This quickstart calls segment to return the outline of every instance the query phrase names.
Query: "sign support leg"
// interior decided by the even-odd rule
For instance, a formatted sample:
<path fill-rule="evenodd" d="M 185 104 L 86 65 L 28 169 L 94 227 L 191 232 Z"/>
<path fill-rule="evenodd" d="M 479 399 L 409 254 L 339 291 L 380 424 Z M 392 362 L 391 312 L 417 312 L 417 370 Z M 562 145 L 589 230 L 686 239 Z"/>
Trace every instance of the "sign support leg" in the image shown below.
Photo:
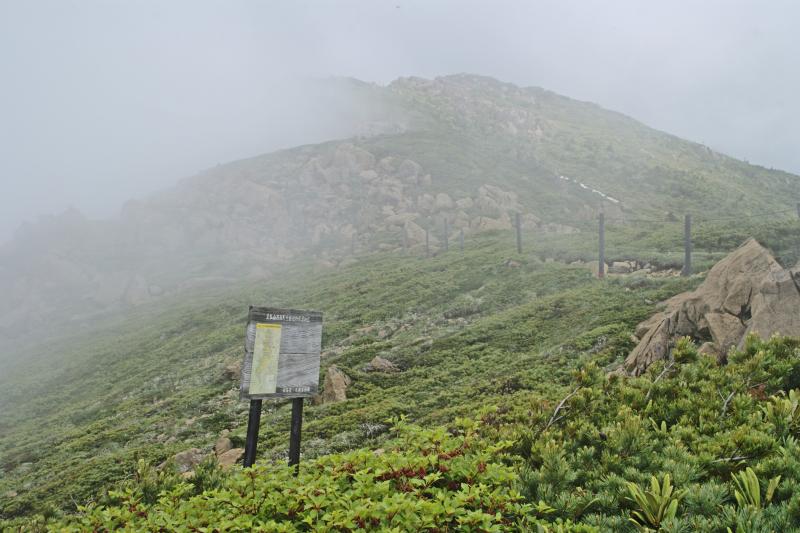
<path fill-rule="evenodd" d="M 262 399 L 251 399 L 248 421 L 248 426 L 246 439 L 244 460 L 243 464 L 245 468 L 252 466 L 255 460 L 262 407 Z"/>
<path fill-rule="evenodd" d="M 683 276 L 690 276 L 692 273 L 692 250 L 691 227 L 691 215 L 685 215 L 684 240 L 684 244 L 685 252 L 684 263 L 681 274 Z"/>
<path fill-rule="evenodd" d="M 292 411 L 290 435 L 289 458 L 289 466 L 295 466 L 295 475 L 299 474 L 300 450 L 303 403 L 303 398 L 292 398 Z"/>
<path fill-rule="evenodd" d="M 603 279 L 605 276 L 605 221 L 604 214 L 602 211 L 599 215 L 599 247 L 598 270 L 598 278 Z"/>

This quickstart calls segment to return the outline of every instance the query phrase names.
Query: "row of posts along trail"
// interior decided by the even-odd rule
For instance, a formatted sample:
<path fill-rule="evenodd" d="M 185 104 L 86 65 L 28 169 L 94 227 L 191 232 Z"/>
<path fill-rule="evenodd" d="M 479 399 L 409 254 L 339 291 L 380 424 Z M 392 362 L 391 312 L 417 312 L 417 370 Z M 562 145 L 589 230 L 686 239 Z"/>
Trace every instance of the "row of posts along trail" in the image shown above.
<path fill-rule="evenodd" d="M 601 278 L 620 269 L 619 264 L 627 264 L 626 268 L 647 267 L 664 270 L 678 270 L 683 277 L 706 269 L 749 237 L 755 238 L 773 250 L 777 257 L 786 264 L 793 264 L 800 260 L 800 202 L 795 208 L 717 217 L 705 217 L 701 214 L 686 213 L 680 216 L 673 214 L 649 217 L 609 215 L 601 211 L 596 217 L 554 224 L 526 222 L 526 213 L 516 212 L 504 224 L 506 229 L 471 228 L 463 224 L 457 225 L 447 217 L 419 222 L 422 235 L 411 235 L 404 226 L 392 233 L 377 235 L 359 235 L 356 231 L 351 234 L 349 254 L 354 256 L 375 251 L 398 251 L 408 257 L 432 258 L 444 253 L 464 253 L 471 241 L 495 240 L 508 243 L 509 256 L 533 256 L 545 260 L 590 264 L 597 278 Z M 457 239 L 458 248 L 450 247 L 451 239 Z"/>
<path fill-rule="evenodd" d="M 507 266 L 521 266 L 520 262 L 532 257 L 552 262 L 557 260 L 590 267 L 599 280 L 612 273 L 651 273 L 667 264 L 672 275 L 692 276 L 696 266 L 707 268 L 751 236 L 771 244 L 785 263 L 796 262 L 800 254 L 800 203 L 795 211 L 783 210 L 726 217 L 706 218 L 686 213 L 681 217 L 669 215 L 660 220 L 653 218 L 612 217 L 601 211 L 596 218 L 561 226 L 561 231 L 547 232 L 547 226 L 525 227 L 523 213 L 514 213 L 505 230 L 471 232 L 463 227 L 457 227 L 458 249 L 450 250 L 451 224 L 446 218 L 441 221 L 441 231 L 435 249 L 432 227 L 424 227 L 424 242 L 414 242 L 404 228 L 400 235 L 399 250 L 406 258 L 433 259 L 444 254 L 468 254 L 467 235 L 476 246 L 494 246 Z M 304 399 L 318 393 L 322 331 L 322 312 L 260 307 L 250 307 L 245 358 L 242 368 L 241 398 L 251 400 L 243 465 L 250 466 L 255 462 L 263 399 L 292 399 L 292 414 L 289 435 L 289 463 L 298 472 Z M 352 233 L 350 240 L 350 256 L 360 253 L 358 234 Z M 290 349 L 292 358 L 278 357 L 283 349 Z M 282 360 L 286 368 L 279 369 Z"/>

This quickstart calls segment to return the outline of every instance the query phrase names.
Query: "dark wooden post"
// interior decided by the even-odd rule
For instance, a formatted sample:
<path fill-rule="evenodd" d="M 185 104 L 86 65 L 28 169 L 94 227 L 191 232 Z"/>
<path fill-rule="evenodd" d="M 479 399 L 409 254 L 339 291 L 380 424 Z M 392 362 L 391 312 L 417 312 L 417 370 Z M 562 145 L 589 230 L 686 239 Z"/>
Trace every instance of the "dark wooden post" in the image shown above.
<path fill-rule="evenodd" d="M 692 252 L 691 229 L 691 214 L 685 214 L 684 235 L 684 263 L 681 275 L 684 276 L 690 276 L 692 273 Z"/>
<path fill-rule="evenodd" d="M 605 221 L 604 214 L 602 211 L 599 215 L 599 249 L 598 272 L 598 278 L 604 278 L 605 274 Z"/>
<path fill-rule="evenodd" d="M 252 466 L 255 460 L 261 412 L 262 410 L 262 399 L 251 399 L 249 413 L 243 465 L 246 468 Z"/>
<path fill-rule="evenodd" d="M 521 222 L 521 218 L 518 212 L 515 215 L 516 237 L 516 243 L 518 255 L 522 253 Z"/>
<path fill-rule="evenodd" d="M 459 240 L 460 250 L 463 254 L 464 248 L 464 231 L 462 227 L 460 230 L 459 236 Z"/>
<path fill-rule="evenodd" d="M 289 459 L 289 466 L 295 466 L 295 475 L 299 473 L 300 451 L 303 402 L 304 398 L 292 398 L 292 412 L 290 434 Z"/>
<path fill-rule="evenodd" d="M 425 243 L 426 257 L 430 257 L 429 236 L 429 231 L 427 227 L 426 226 L 425 233 Z"/>
<path fill-rule="evenodd" d="M 447 218 L 445 216 L 443 224 L 444 238 L 444 248 L 445 252 L 450 250 L 449 249 L 449 227 Z"/>

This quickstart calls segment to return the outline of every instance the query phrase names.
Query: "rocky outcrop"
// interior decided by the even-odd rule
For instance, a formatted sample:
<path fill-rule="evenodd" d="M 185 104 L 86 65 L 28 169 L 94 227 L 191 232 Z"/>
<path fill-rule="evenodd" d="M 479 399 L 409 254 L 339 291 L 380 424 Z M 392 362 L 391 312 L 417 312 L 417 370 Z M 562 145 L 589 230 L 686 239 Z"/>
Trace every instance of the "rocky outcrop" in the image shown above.
<path fill-rule="evenodd" d="M 362 369 L 366 372 L 381 372 L 388 373 L 399 372 L 400 370 L 395 364 L 388 360 L 379 356 L 376 356 Z"/>
<path fill-rule="evenodd" d="M 639 341 L 624 363 L 623 368 L 630 375 L 640 375 L 654 362 L 668 357 L 675 342 L 679 337 L 689 336 L 702 345 L 702 353 L 714 355 L 723 363 L 731 346 L 741 346 L 746 335 L 753 332 L 765 338 L 775 334 L 800 335 L 800 268 L 784 269 L 765 248 L 752 238 L 712 268 L 703 283 L 694 291 L 677 295 L 666 302 L 665 310 L 638 325 L 635 333 Z"/>
<path fill-rule="evenodd" d="M 346 390 L 351 383 L 350 377 L 342 371 L 335 365 L 331 365 L 326 374 L 323 386 L 322 399 L 323 403 L 335 403 L 347 400 L 346 394 Z"/>
<path fill-rule="evenodd" d="M 537 228 L 541 219 L 525 211 L 516 193 L 488 183 L 474 184 L 456 194 L 439 185 L 420 163 L 403 157 L 380 157 L 363 145 L 343 142 L 271 154 L 210 169 L 150 198 L 128 202 L 117 220 L 90 221 L 74 210 L 21 229 L 12 242 L 0 247 L 0 291 L 5 297 L 0 303 L 0 337 L 22 337 L 29 325 L 52 314 L 81 320 L 112 309 L 140 306 L 180 292 L 268 276 L 271 264 L 285 262 L 316 246 L 334 250 L 395 249 L 403 242 L 410 247 L 424 246 L 427 226 L 429 246 L 438 250 L 444 220 L 448 222 L 453 239 L 461 229 L 469 233 L 511 229 L 513 213 L 522 212 L 526 227 Z M 186 273 L 204 271 L 203 276 Z"/>
<path fill-rule="evenodd" d="M 215 443 L 214 448 L 215 455 L 219 456 L 227 452 L 233 448 L 231 439 L 227 437 L 227 431 L 225 434 L 219 437 Z"/>
<path fill-rule="evenodd" d="M 225 470 L 229 469 L 239 462 L 244 455 L 244 448 L 233 448 L 216 456 L 218 465 Z"/>
<path fill-rule="evenodd" d="M 197 448 L 191 448 L 176 454 L 168 461 L 159 465 L 159 469 L 163 468 L 167 465 L 171 463 L 174 467 L 176 473 L 183 474 L 193 471 L 197 465 L 201 463 L 207 456 L 207 455 Z"/>
<path fill-rule="evenodd" d="M 242 363 L 241 358 L 237 358 L 237 359 L 229 362 L 224 368 L 222 375 L 224 380 L 229 381 L 237 380 L 240 378 L 242 369 Z"/>

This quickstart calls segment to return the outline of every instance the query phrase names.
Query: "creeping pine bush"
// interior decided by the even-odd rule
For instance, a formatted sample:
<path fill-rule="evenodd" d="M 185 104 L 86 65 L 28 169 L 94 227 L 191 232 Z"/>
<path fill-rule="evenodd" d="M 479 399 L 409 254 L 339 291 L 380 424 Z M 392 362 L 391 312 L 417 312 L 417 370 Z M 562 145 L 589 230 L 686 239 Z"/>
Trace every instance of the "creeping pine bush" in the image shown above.
<path fill-rule="evenodd" d="M 296 478 L 292 468 L 281 465 L 261 465 L 236 472 L 222 482 L 220 486 L 192 496 L 190 484 L 180 483 L 161 493 L 155 503 L 147 504 L 134 486 L 114 493 L 114 505 L 83 507 L 81 514 L 67 521 L 51 525 L 53 530 L 64 531 L 352 531 L 362 529 L 402 531 L 498 531 L 535 527 L 535 511 L 514 488 L 517 477 L 505 452 L 511 442 L 489 442 L 480 437 L 478 424 L 467 420 L 458 420 L 458 431 L 421 428 L 396 419 L 393 429 L 396 436 L 379 451 L 361 450 L 339 455 L 331 455 L 303 463 Z M 548 507 L 542 506 L 539 511 L 546 514 Z"/>
<path fill-rule="evenodd" d="M 45 525 L 53 531 L 444 531 L 631 532 L 637 531 L 738 533 L 800 531 L 800 340 L 776 337 L 765 341 L 751 336 L 742 350 L 731 352 L 724 367 L 699 354 L 690 340 L 681 340 L 669 361 L 654 364 L 643 376 L 629 379 L 607 374 L 591 359 L 574 373 L 574 382 L 557 398 L 522 389 L 501 397 L 498 407 L 478 414 L 479 421 L 458 418 L 452 427 L 427 429 L 394 419 L 391 438 L 378 450 L 358 450 L 303 462 L 298 477 L 285 465 L 264 464 L 217 478 L 207 471 L 201 488 L 179 480 L 161 479 L 140 465 L 135 480 L 114 493 L 110 502 L 82 508 L 80 513 Z"/>
<path fill-rule="evenodd" d="M 550 425 L 548 417 L 533 419 L 527 428 L 517 423 L 516 450 L 527 459 L 521 471 L 522 491 L 530 501 L 542 500 L 553 508 L 550 519 L 560 517 L 608 531 L 676 531 L 745 532 L 800 531 L 800 392 L 797 378 L 800 367 L 800 339 L 774 337 L 768 341 L 749 336 L 743 349 L 729 354 L 729 364 L 720 366 L 712 359 L 698 355 L 696 347 L 687 338 L 678 342 L 670 360 L 655 364 L 640 378 L 605 377 L 599 381 L 584 377 L 560 411 L 564 416 Z M 509 411 L 508 420 L 520 420 L 519 412 Z M 597 372 L 588 364 L 583 373 Z"/>

